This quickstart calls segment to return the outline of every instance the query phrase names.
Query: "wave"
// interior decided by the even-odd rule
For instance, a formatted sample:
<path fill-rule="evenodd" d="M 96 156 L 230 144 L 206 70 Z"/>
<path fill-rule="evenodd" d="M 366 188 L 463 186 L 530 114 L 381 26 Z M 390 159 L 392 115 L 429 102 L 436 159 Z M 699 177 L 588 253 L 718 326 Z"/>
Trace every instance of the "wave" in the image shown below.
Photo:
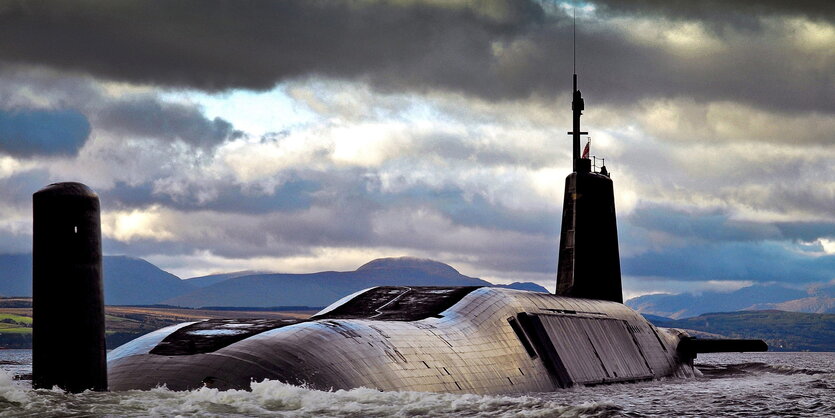
<path fill-rule="evenodd" d="M 744 375 L 755 374 L 768 373 L 784 375 L 815 375 L 832 373 L 829 371 L 803 368 L 784 365 L 776 365 L 759 362 L 747 362 L 749 363 L 726 364 L 711 365 L 709 364 L 701 364 L 697 366 L 704 376 L 710 378 L 732 377 Z"/>
<path fill-rule="evenodd" d="M 0 371 L 0 416 L 52 416 L 77 415 L 160 416 L 189 415 L 212 416 L 242 416 L 367 417 L 405 416 L 414 417 L 445 416 L 477 417 L 481 416 L 502 417 L 604 417 L 616 415 L 621 408 L 614 404 L 603 402 L 587 402 L 574 405 L 566 405 L 531 394 L 524 396 L 492 396 L 413 392 L 385 392 L 364 388 L 327 392 L 271 381 L 253 382 L 250 391 L 235 390 L 223 391 L 206 387 L 191 391 L 177 392 L 161 387 L 146 391 L 64 393 L 60 390 L 34 390 L 15 380 L 7 373 Z"/>

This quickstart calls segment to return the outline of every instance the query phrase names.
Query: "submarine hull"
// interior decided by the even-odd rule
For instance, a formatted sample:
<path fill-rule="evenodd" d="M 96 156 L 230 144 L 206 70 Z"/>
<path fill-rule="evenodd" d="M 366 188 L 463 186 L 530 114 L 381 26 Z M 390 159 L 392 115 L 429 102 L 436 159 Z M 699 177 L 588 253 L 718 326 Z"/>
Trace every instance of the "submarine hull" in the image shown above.
<path fill-rule="evenodd" d="M 675 350 L 682 335 L 655 327 L 633 310 L 614 302 L 563 297 L 542 293 L 494 288 L 421 288 L 379 287 L 362 291 L 327 308 L 308 321 L 290 324 L 265 321 L 211 321 L 181 324 L 151 333 L 112 351 L 108 357 L 108 379 L 112 390 L 147 389 L 163 385 L 175 391 L 207 386 L 222 389 L 249 389 L 251 382 L 267 379 L 324 390 L 360 388 L 487 394 L 550 391 L 564 387 L 644 380 L 667 376 L 692 376 L 694 372 L 690 359 L 680 358 Z"/>

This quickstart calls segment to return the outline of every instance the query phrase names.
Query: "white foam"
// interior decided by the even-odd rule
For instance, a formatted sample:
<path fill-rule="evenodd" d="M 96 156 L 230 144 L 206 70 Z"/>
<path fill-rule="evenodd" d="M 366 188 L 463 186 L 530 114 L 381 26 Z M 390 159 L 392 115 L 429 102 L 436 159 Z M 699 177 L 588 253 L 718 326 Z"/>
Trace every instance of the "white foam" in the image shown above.
<path fill-rule="evenodd" d="M 0 416 L 219 416 L 366 417 L 384 416 L 505 417 L 580 416 L 595 417 L 623 415 L 660 416 L 726 416 L 740 414 L 778 415 L 782 412 L 813 416 L 835 416 L 835 403 L 831 384 L 835 370 L 835 357 L 828 353 L 779 353 L 768 356 L 773 366 L 815 367 L 823 371 L 814 375 L 774 372 L 774 368 L 748 370 L 744 373 L 714 378 L 678 379 L 566 389 L 550 393 L 498 396 L 409 392 L 383 392 L 365 388 L 327 392 L 270 381 L 252 383 L 252 391 L 223 391 L 207 388 L 177 393 L 162 387 L 146 391 L 64 393 L 59 390 L 31 390 L 26 381 L 14 381 L 9 371 L 0 371 Z M 734 368 L 748 357 L 740 354 L 729 358 Z"/>
<path fill-rule="evenodd" d="M 29 399 L 28 391 L 25 385 L 15 381 L 12 374 L 4 370 L 0 370 L 0 402 L 24 403 L 28 401 Z"/>
<path fill-rule="evenodd" d="M 132 409 L 148 408 L 144 411 L 151 415 L 165 415 L 216 414 L 220 415 L 229 414 L 258 415 L 272 414 L 302 416 L 437 416 L 441 415 L 528 416 L 551 416 L 564 413 L 576 408 L 533 397 L 490 396 L 408 392 L 381 392 L 377 390 L 364 388 L 331 392 L 320 391 L 273 381 L 252 383 L 252 391 L 232 390 L 228 391 L 206 388 L 185 392 L 173 392 L 161 387 L 150 391 L 137 391 L 125 392 L 121 404 Z"/>

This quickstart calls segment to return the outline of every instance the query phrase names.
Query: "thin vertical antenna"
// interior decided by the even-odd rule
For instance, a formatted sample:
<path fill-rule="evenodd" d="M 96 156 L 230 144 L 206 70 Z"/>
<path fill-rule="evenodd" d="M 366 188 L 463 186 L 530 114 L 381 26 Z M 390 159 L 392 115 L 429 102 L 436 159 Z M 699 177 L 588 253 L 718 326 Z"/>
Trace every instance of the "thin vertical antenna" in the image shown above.
<path fill-rule="evenodd" d="M 572 9 L 573 11 L 573 73 L 576 74 L 576 4 L 574 4 Z"/>
<path fill-rule="evenodd" d="M 573 118 L 572 131 L 567 133 L 573 137 L 573 171 L 578 172 L 578 163 L 581 158 L 580 139 L 581 134 L 586 136 L 587 132 L 581 132 L 580 119 L 584 107 L 584 103 L 580 92 L 577 87 L 576 60 L 576 7 L 573 8 L 574 22 L 574 52 L 574 70 L 573 79 L 572 108 Z"/>

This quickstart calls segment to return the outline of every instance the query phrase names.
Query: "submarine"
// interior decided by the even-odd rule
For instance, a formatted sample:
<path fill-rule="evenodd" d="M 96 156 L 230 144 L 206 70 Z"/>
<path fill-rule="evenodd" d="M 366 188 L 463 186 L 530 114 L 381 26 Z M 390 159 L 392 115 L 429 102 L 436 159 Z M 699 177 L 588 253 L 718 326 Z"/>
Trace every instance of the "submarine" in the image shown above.
<path fill-rule="evenodd" d="M 269 379 L 326 391 L 362 387 L 390 391 L 462 392 L 481 394 L 544 392 L 572 386 L 632 382 L 672 376 L 685 378 L 697 375 L 692 361 L 698 353 L 722 351 L 763 351 L 768 348 L 761 340 L 698 340 L 681 330 L 658 328 L 622 303 L 621 277 L 612 181 L 605 165 L 595 171 L 586 152 L 580 154 L 580 120 L 585 104 L 573 75 L 573 131 L 573 172 L 566 177 L 555 294 L 489 287 L 373 287 L 342 298 L 306 320 L 211 320 L 183 323 L 153 332 L 113 350 L 107 357 L 107 378 L 111 390 L 149 389 L 163 385 L 172 390 L 187 390 L 207 386 L 222 389 L 249 389 L 251 382 Z"/>
<path fill-rule="evenodd" d="M 203 387 L 250 390 L 251 383 L 267 379 L 327 391 L 362 387 L 388 391 L 418 391 L 487 394 L 546 392 L 575 386 L 634 382 L 669 377 L 689 378 L 699 374 L 692 363 L 699 353 L 716 352 L 767 351 L 766 343 L 760 340 L 697 340 L 682 330 L 656 327 L 622 302 L 621 275 L 612 179 L 605 166 L 593 167 L 586 151 L 580 153 L 580 119 L 585 105 L 574 74 L 572 105 L 573 171 L 566 177 L 555 294 L 491 287 L 377 286 L 346 296 L 305 320 L 215 319 L 177 324 L 146 334 L 104 355 L 104 319 L 101 296 L 101 253 L 98 197 L 85 186 L 74 182 L 51 185 L 34 195 L 34 302 L 33 386 L 48 388 L 57 385 L 68 390 L 146 390 L 162 386 L 172 390 L 188 390 Z M 69 339 L 61 321 L 71 309 L 87 311 L 87 344 L 63 344 Z M 75 284 L 63 284 L 69 273 Z M 74 247 L 72 254 L 62 249 Z"/>

